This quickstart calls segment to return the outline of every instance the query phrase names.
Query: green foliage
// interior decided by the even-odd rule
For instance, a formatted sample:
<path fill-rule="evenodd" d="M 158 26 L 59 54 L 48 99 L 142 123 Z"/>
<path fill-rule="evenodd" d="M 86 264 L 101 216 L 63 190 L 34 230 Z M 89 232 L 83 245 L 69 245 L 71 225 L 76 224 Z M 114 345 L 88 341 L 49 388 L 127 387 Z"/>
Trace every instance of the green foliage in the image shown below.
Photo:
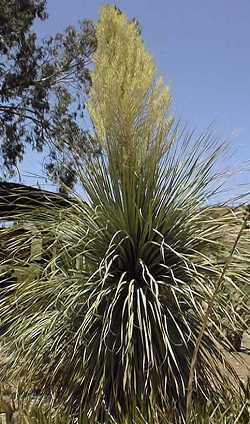
<path fill-rule="evenodd" d="M 32 27 L 36 19 L 46 19 L 45 0 L 2 0 L 0 7 L 0 132 L 2 164 L 5 176 L 12 175 L 16 169 L 18 162 L 22 160 L 28 145 L 38 151 L 45 151 L 46 155 L 45 168 L 48 174 L 57 182 L 61 180 L 71 186 L 75 180 L 75 160 L 79 160 L 85 155 L 94 153 L 96 148 L 90 136 L 81 123 L 83 117 L 85 101 L 90 85 L 90 78 L 88 66 L 96 46 L 95 29 L 91 21 L 81 21 L 78 29 L 72 26 L 68 27 L 65 32 L 40 42 Z"/>
<path fill-rule="evenodd" d="M 245 228 L 240 238 L 237 248 L 238 254 L 237 267 L 235 267 L 235 260 L 229 267 L 229 273 L 234 277 L 226 282 L 223 295 L 224 297 L 224 301 L 227 306 L 226 314 L 221 318 L 221 330 L 228 338 L 231 345 L 229 348 L 235 350 L 240 350 L 243 333 L 249 330 L 250 314 L 250 305 L 249 301 L 250 287 L 248 275 L 249 275 L 249 259 L 250 233 L 248 228 Z M 233 240 L 236 236 L 248 211 L 248 207 L 240 207 L 235 209 L 225 209 L 223 219 L 226 224 L 223 231 L 224 247 L 222 254 L 222 256 L 227 256 L 229 247 L 233 245 Z M 230 225 L 230 232 L 227 228 L 227 224 Z M 242 278 L 244 272 L 245 277 Z"/>
<path fill-rule="evenodd" d="M 15 382 L 7 380 L 5 375 L 5 383 L 0 385 L 0 417 L 6 424 L 19 423 L 30 424 L 68 424 L 72 423 L 71 417 L 65 414 L 61 414 L 55 409 L 50 408 L 48 403 L 40 402 L 38 394 L 34 394 L 32 398 L 27 398 L 25 387 L 20 388 Z M 248 424 L 250 417 L 250 392 L 248 391 L 242 403 L 232 402 L 226 409 L 223 403 L 223 399 L 219 401 L 215 408 L 208 402 L 201 408 L 197 407 L 193 409 L 190 424 Z M 79 419 L 74 421 L 83 424 L 88 422 L 87 416 L 83 414 Z M 144 424 L 145 422 L 138 412 L 135 422 Z M 168 424 L 175 424 L 169 418 Z M 153 424 L 154 418 L 148 423 Z M 127 419 L 124 424 L 130 423 Z M 163 417 L 163 422 L 166 422 Z"/>
<path fill-rule="evenodd" d="M 33 261 L 32 253 L 28 253 L 33 240 L 41 236 L 43 265 L 40 275 L 16 281 L 14 287 L 15 291 L 1 301 L 0 320 L 6 327 L 11 316 L 11 324 L 5 331 L 3 348 L 10 361 L 5 367 L 10 375 L 26 382 L 31 394 L 34 381 L 39 383 L 39 397 L 74 419 L 80 417 L 78 422 L 159 423 L 180 423 L 185 413 L 186 393 L 192 356 L 204 316 L 204 309 L 214 290 L 214 285 L 221 273 L 225 257 L 218 264 L 218 258 L 222 253 L 226 254 L 223 235 L 225 231 L 233 237 L 234 230 L 230 224 L 230 219 L 214 218 L 213 208 L 207 206 L 217 189 L 218 179 L 214 168 L 222 148 L 215 145 L 209 133 L 197 139 L 174 128 L 168 113 L 170 95 L 162 82 L 156 82 L 156 72 L 151 58 L 144 49 L 136 23 L 129 23 L 123 15 L 111 7 L 104 7 L 97 30 L 97 46 L 89 107 L 96 131 L 95 136 L 102 146 L 104 156 L 91 159 L 79 172 L 80 181 L 88 199 L 87 203 L 72 194 L 72 207 L 67 209 L 38 207 L 22 215 L 22 221 L 30 223 L 30 230 L 14 236 L 12 230 L 4 230 L 8 239 L 8 247 L 2 266 L 13 268 L 13 257 L 16 266 L 25 267 Z M 212 411 L 219 402 L 226 411 L 233 398 L 237 404 L 244 403 L 244 388 L 224 357 L 222 348 L 225 343 L 218 335 L 222 315 L 226 310 L 225 297 L 219 296 L 200 346 L 194 382 L 194 412 L 211 405 Z M 231 285 L 235 274 L 244 286 L 247 277 L 240 253 L 236 251 L 226 278 L 227 285 Z"/>
<path fill-rule="evenodd" d="M 11 424 L 15 423 L 22 424 L 66 424 L 71 422 L 70 419 L 57 413 L 56 410 L 51 409 L 44 401 L 41 405 L 38 398 L 34 393 L 32 397 L 27 398 L 25 395 L 25 387 L 21 387 L 14 381 L 8 380 L 5 375 L 5 381 L 0 386 L 0 413 L 1 421 L 7 424 Z M 0 366 L 3 360 L 1 357 Z"/>

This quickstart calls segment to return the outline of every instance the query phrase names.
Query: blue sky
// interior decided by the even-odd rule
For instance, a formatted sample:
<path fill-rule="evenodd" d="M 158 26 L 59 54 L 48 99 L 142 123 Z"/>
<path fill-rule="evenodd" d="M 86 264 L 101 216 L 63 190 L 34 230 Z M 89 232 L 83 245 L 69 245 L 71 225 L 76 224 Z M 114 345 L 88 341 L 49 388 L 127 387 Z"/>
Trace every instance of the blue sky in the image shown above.
<path fill-rule="evenodd" d="M 170 87 L 173 99 L 172 110 L 177 117 L 191 129 L 204 130 L 213 121 L 214 131 L 219 138 L 231 141 L 232 145 L 232 151 L 231 158 L 228 163 L 230 167 L 242 161 L 250 160 L 250 6 L 250 0 L 211 0 L 207 1 L 195 0 L 120 0 L 108 2 L 116 5 L 131 18 L 136 17 L 140 22 L 142 29 L 142 35 L 146 46 L 156 61 L 159 72 Z M 78 20 L 85 18 L 97 19 L 99 10 L 104 2 L 96 0 L 48 0 L 49 20 L 35 25 L 40 37 L 45 37 L 58 31 L 62 31 L 68 24 L 77 24 Z M 34 170 L 31 160 L 35 156 L 29 155 L 22 166 L 22 172 Z M 245 182 L 245 178 L 239 177 L 238 183 Z"/>

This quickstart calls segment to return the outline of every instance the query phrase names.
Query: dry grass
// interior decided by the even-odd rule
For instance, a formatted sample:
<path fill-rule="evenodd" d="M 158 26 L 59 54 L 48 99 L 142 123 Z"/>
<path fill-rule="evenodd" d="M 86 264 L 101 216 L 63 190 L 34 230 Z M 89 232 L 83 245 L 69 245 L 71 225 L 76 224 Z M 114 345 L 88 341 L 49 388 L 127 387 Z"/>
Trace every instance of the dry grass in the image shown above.
<path fill-rule="evenodd" d="M 246 333 L 245 333 L 243 338 L 242 347 L 240 352 L 229 352 L 225 354 L 241 379 L 246 385 L 248 378 L 250 378 L 250 335 Z"/>

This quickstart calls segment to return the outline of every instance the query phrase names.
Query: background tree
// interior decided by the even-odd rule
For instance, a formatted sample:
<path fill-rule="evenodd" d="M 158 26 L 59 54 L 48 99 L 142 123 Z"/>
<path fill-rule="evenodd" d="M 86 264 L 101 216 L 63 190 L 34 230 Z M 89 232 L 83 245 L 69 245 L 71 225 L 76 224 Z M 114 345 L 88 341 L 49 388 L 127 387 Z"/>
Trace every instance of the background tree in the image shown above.
<path fill-rule="evenodd" d="M 60 180 L 71 186 L 75 180 L 75 175 L 73 162 L 86 154 L 92 153 L 95 149 L 88 131 L 81 124 L 84 112 L 85 102 L 90 85 L 90 76 L 88 66 L 96 46 L 95 29 L 91 21 L 86 20 L 81 21 L 78 29 L 72 26 L 68 27 L 65 32 L 49 38 L 40 43 L 37 36 L 32 27 L 35 19 L 46 20 L 46 0 L 2 0 L 0 6 L 0 132 L 2 171 L 4 177 L 12 176 L 16 171 L 18 163 L 22 161 L 29 145 L 37 151 L 45 153 L 44 167 L 48 174 L 56 181 Z"/>

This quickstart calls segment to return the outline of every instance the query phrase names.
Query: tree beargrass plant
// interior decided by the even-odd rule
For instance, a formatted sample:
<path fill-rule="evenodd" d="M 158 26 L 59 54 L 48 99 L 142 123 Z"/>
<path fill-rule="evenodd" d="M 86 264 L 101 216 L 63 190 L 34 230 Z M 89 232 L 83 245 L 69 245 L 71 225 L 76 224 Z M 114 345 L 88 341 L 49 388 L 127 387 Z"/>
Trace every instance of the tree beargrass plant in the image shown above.
<path fill-rule="evenodd" d="M 179 130 L 169 115 L 170 93 L 161 80 L 157 80 L 155 66 L 151 57 L 145 50 L 137 26 L 114 8 L 107 6 L 102 9 L 97 29 L 97 48 L 88 107 L 97 139 L 102 146 L 102 155 L 88 162 L 78 173 L 85 195 L 84 199 L 71 193 L 69 208 L 39 206 L 23 214 L 17 225 L 30 221 L 30 229 L 14 237 L 9 229 L 4 230 L 9 236 L 3 265 L 11 269 L 28 267 L 37 259 L 30 255 L 22 255 L 38 237 L 42 242 L 40 270 L 31 277 L 16 281 L 10 294 L 1 300 L 0 319 L 6 329 L 3 338 L 3 350 L 9 357 L 8 372 L 26 383 L 32 395 L 35 384 L 40 398 L 82 422 L 129 423 L 177 423 L 185 419 L 187 388 L 193 354 L 204 317 L 204 312 L 222 271 L 225 254 L 223 232 L 233 231 L 227 219 L 214 217 L 210 203 L 219 186 L 216 164 L 223 147 L 215 145 L 209 132 L 195 140 L 193 136 Z M 226 308 L 224 298 L 219 292 L 201 342 L 194 375 L 193 396 L 194 412 L 209 403 L 212 411 L 222 401 L 226 411 L 232 400 L 244 403 L 244 387 L 224 357 L 223 347 L 226 343 L 219 331 L 221 319 Z M 228 286 L 232 283 L 235 273 L 244 285 L 248 280 L 238 251 L 236 251 L 225 279 Z"/>

